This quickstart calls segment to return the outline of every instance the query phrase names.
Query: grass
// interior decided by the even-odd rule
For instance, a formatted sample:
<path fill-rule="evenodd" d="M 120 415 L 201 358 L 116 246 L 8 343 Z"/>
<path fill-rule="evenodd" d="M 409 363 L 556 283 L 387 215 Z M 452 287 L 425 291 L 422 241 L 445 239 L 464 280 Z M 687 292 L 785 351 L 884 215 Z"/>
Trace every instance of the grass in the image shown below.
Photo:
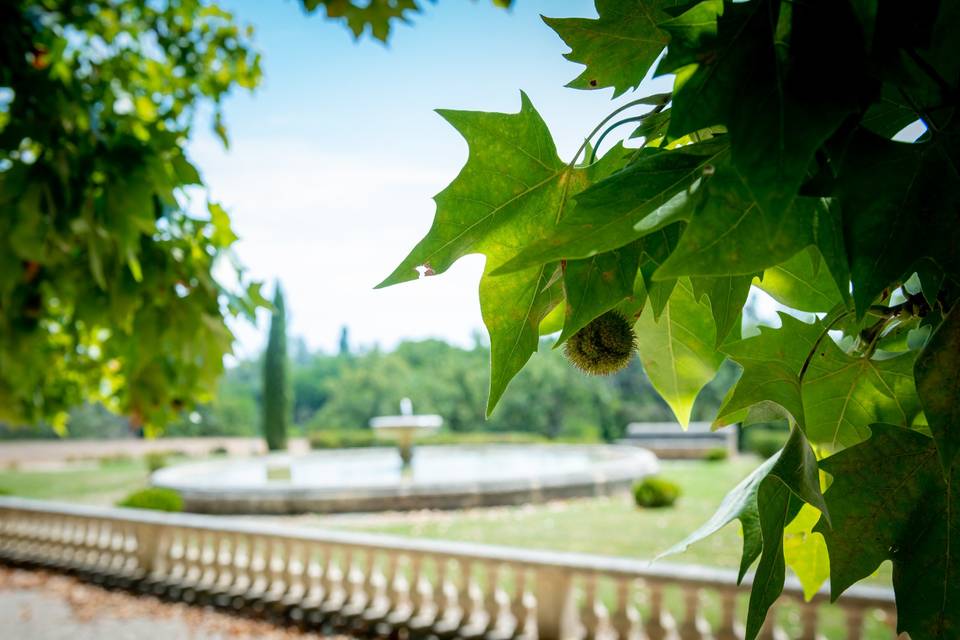
<path fill-rule="evenodd" d="M 340 527 L 426 538 L 435 538 L 493 544 L 644 558 L 652 558 L 683 538 L 710 517 L 728 490 L 755 468 L 757 460 L 751 457 L 743 457 L 725 462 L 708 464 L 698 461 L 664 461 L 661 475 L 677 483 L 683 492 L 674 507 L 662 509 L 637 509 L 629 495 L 567 501 L 538 505 L 470 510 L 462 512 L 425 512 L 384 516 L 373 515 L 339 519 L 325 524 Z M 732 524 L 674 559 L 685 563 L 698 563 L 731 568 L 738 567 L 742 539 L 736 526 Z"/>
<path fill-rule="evenodd" d="M 78 465 L 59 470 L 44 471 L 24 470 L 0 470 L 0 488 L 10 495 L 30 498 L 101 504 L 111 504 L 131 491 L 147 486 L 148 472 L 143 459 L 119 459 L 103 464 Z"/>

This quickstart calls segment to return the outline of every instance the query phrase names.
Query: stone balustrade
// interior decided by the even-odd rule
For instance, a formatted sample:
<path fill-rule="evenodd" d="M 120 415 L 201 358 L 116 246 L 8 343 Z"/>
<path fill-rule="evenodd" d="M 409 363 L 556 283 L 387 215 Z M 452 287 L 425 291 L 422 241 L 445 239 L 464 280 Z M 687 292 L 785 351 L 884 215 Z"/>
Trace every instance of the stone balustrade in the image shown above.
<path fill-rule="evenodd" d="M 182 602 L 221 607 L 311 629 L 366 635 L 506 640 L 512 638 L 645 638 L 649 640 L 731 640 L 743 637 L 740 626 L 749 586 L 736 586 L 734 573 L 701 567 L 649 563 L 628 559 L 290 527 L 191 514 L 171 514 L 0 498 L 0 561 L 69 572 L 109 587 L 124 588 Z M 763 638 L 894 638 L 896 622 L 892 591 L 858 585 L 831 606 L 824 591 L 805 603 L 798 584 L 788 581 L 784 596 L 768 618 Z"/>

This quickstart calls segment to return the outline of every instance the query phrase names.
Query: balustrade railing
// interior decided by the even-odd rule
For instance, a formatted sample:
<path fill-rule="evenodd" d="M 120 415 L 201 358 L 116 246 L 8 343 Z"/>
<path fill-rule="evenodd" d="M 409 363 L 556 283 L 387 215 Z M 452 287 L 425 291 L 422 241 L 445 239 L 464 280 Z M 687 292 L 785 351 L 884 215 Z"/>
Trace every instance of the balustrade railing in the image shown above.
<path fill-rule="evenodd" d="M 406 538 L 376 534 L 306 529 L 191 514 L 169 514 L 0 498 L 0 561 L 73 572 L 95 582 L 182 601 L 235 609 L 307 628 L 365 635 L 508 640 L 514 638 L 568 639 L 731 640 L 743 637 L 740 625 L 750 585 L 736 586 L 734 572 L 682 565 L 653 564 L 628 559 Z M 893 595 L 888 589 L 857 585 L 830 606 L 826 591 L 804 603 L 799 585 L 789 579 L 782 599 L 771 612 L 761 637 L 814 639 L 894 638 L 896 625 Z"/>

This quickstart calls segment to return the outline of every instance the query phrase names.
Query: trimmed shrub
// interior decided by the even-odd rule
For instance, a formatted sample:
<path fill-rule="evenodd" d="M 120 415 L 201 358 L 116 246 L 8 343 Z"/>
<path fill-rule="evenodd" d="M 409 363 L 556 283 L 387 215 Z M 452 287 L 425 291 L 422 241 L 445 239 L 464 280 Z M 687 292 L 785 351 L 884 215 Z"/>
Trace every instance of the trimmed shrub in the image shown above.
<path fill-rule="evenodd" d="M 6 496 L 13 495 L 11 491 L 5 488 L 0 487 L 0 496 Z"/>
<path fill-rule="evenodd" d="M 649 508 L 659 508 L 672 506 L 680 495 L 681 491 L 677 484 L 664 478 L 651 476 L 636 483 L 633 488 L 635 502 L 638 507 Z"/>
<path fill-rule="evenodd" d="M 179 512 L 183 510 L 183 500 L 178 492 L 170 489 L 153 487 L 133 492 L 121 501 L 117 502 L 117 506 L 126 508 L 143 509 L 171 512 Z"/>
<path fill-rule="evenodd" d="M 308 434 L 308 440 L 312 449 L 327 449 L 371 447 L 386 444 L 377 440 L 372 430 L 366 429 L 358 430 L 326 431 L 316 431 Z"/>
<path fill-rule="evenodd" d="M 770 430 L 766 429 L 746 430 L 744 437 L 744 446 L 746 450 L 754 453 L 765 459 L 770 457 L 779 451 L 786 443 L 789 436 L 788 432 Z"/>
<path fill-rule="evenodd" d="M 147 452 L 144 456 L 145 465 L 150 473 L 152 473 L 169 465 L 166 454 L 162 452 Z"/>
<path fill-rule="evenodd" d="M 714 462 L 727 460 L 729 456 L 728 448 L 718 447 L 717 448 L 713 448 L 707 451 L 704 456 L 704 460 Z"/>
<path fill-rule="evenodd" d="M 119 453 L 121 454 L 114 454 L 102 456 L 97 459 L 100 467 L 105 467 L 127 464 L 133 460 L 130 455 Z"/>
<path fill-rule="evenodd" d="M 226 447 L 222 446 L 218 446 L 210 450 L 209 454 L 212 456 L 229 456 L 229 451 Z"/>

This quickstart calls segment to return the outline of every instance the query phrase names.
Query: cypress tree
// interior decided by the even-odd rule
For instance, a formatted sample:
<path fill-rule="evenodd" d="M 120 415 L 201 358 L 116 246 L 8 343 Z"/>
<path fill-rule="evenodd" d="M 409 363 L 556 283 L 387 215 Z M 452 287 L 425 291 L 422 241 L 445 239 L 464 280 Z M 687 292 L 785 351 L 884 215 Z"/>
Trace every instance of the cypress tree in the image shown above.
<path fill-rule="evenodd" d="M 287 409 L 286 362 L 287 355 L 284 298 L 278 281 L 276 287 L 268 339 L 264 360 L 263 379 L 263 429 L 268 449 L 272 451 L 285 449 L 287 445 Z"/>

